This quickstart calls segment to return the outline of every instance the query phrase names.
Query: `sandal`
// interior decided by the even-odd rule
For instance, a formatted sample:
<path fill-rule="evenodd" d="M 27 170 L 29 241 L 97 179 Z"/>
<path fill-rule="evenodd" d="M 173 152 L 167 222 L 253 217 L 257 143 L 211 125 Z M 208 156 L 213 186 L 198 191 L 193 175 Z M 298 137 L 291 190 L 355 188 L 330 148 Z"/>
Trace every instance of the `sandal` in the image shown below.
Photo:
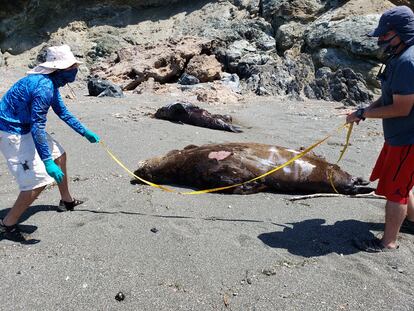
<path fill-rule="evenodd" d="M 400 231 L 406 233 L 414 234 L 414 221 L 411 221 L 406 218 L 405 218 L 401 226 Z"/>
<path fill-rule="evenodd" d="M 398 246 L 395 248 L 388 248 L 383 245 L 380 239 L 376 238 L 368 240 L 366 240 L 354 239 L 353 242 L 354 246 L 360 250 L 370 253 L 389 252 L 395 251 L 400 247 Z"/>
<path fill-rule="evenodd" d="M 67 202 L 62 200 L 61 199 L 57 208 L 57 211 L 60 212 L 73 211 L 75 206 L 79 205 L 83 203 L 84 203 L 84 201 L 76 199 L 75 199 L 71 202 Z"/>

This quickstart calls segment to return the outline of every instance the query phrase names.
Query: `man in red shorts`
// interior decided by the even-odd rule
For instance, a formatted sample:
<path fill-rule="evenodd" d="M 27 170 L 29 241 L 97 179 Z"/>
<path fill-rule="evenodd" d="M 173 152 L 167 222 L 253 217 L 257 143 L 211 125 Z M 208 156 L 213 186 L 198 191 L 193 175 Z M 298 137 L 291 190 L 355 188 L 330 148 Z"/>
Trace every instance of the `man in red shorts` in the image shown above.
<path fill-rule="evenodd" d="M 414 14 L 411 9 L 405 6 L 397 6 L 387 11 L 381 16 L 378 27 L 368 35 L 372 37 L 378 37 L 378 44 L 387 58 L 385 70 L 378 75 L 381 82 L 381 96 L 368 107 L 358 109 L 347 116 L 347 123 L 358 123 L 366 118 L 379 118 L 383 120 L 383 127 L 385 143 L 374 168 L 370 180 L 372 181 L 379 180 L 376 193 L 385 196 L 387 200 L 385 208 L 385 226 L 384 233 L 381 239 L 361 240 L 356 239 L 355 244 L 359 249 L 369 252 L 379 252 L 397 249 L 397 236 L 401 227 L 414 233 L 414 199 L 412 191 L 414 184 L 414 111 L 413 107 L 414 103 Z"/>

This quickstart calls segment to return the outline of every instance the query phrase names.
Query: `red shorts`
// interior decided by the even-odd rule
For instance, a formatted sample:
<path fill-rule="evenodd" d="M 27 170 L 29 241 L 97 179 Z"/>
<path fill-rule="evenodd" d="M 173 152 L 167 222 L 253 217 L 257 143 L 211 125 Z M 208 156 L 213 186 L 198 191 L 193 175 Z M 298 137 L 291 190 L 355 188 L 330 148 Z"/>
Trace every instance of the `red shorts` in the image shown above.
<path fill-rule="evenodd" d="M 402 204 L 407 204 L 408 202 L 409 193 L 414 185 L 414 145 L 396 146 L 391 146 L 386 143 L 385 142 L 383 147 L 370 177 L 370 182 L 379 179 L 378 185 L 376 190 L 376 194 L 384 196 L 390 201 Z"/>

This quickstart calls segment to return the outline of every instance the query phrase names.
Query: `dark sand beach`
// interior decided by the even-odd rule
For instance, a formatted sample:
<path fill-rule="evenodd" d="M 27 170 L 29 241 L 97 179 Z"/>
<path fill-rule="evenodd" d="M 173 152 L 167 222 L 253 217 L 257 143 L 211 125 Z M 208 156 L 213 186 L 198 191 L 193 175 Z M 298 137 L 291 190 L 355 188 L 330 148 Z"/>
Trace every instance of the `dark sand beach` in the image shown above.
<path fill-rule="evenodd" d="M 383 231 L 384 200 L 378 199 L 337 197 L 319 198 L 291 202 L 292 195 L 269 193 L 242 195 L 207 194 L 190 196 L 169 193 L 143 185 L 131 185 L 129 175 L 109 158 L 101 146 L 90 144 L 59 120 L 53 113 L 49 113 L 48 130 L 67 150 L 71 190 L 75 197 L 88 200 L 73 212 L 59 213 L 55 212 L 59 199 L 57 187 L 51 187 L 42 193 L 22 219 L 22 224 L 33 231 L 32 237 L 41 241 L 34 245 L 22 245 L 4 240 L 0 242 L 0 310 L 367 310 L 414 310 L 414 236 L 402 232 L 399 236 L 400 249 L 394 252 L 371 254 L 361 252 L 352 246 L 351 238 L 378 236 Z M 318 101 L 295 102 L 269 97 L 246 97 L 237 104 L 202 106 L 214 113 L 230 113 L 245 131 L 239 134 L 218 131 L 154 119 L 147 116 L 161 106 L 180 97 L 128 93 L 121 99 L 88 97 L 85 83 L 74 85 L 77 100 L 65 99 L 68 107 L 86 126 L 95 131 L 127 167 L 134 171 L 140 160 L 163 154 L 186 145 L 225 142 L 260 142 L 295 148 L 305 147 L 324 137 L 345 121 L 338 103 Z M 349 173 L 368 179 L 383 141 L 380 121 L 368 120 L 355 127 L 349 148 L 340 164 Z M 0 187 L 1 217 L 5 214 L 19 192 L 2 156 L 0 160 Z M 315 150 L 332 162 L 336 161 L 345 138 L 344 131 Z M 23 71 L 1 68 L 0 91 L 1 96 L 13 82 L 23 75 Z M 118 302 L 114 296 L 121 291 L 126 299 Z M 61 94 L 70 94 L 65 87 Z"/>

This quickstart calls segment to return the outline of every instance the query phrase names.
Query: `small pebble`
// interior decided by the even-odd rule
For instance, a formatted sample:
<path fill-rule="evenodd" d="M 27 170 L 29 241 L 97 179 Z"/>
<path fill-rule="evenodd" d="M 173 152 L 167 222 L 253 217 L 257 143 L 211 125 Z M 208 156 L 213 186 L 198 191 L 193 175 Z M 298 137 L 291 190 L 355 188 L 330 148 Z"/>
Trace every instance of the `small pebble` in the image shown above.
<path fill-rule="evenodd" d="M 125 295 L 121 292 L 118 292 L 115 297 L 116 300 L 119 301 L 123 301 L 125 299 Z"/>

